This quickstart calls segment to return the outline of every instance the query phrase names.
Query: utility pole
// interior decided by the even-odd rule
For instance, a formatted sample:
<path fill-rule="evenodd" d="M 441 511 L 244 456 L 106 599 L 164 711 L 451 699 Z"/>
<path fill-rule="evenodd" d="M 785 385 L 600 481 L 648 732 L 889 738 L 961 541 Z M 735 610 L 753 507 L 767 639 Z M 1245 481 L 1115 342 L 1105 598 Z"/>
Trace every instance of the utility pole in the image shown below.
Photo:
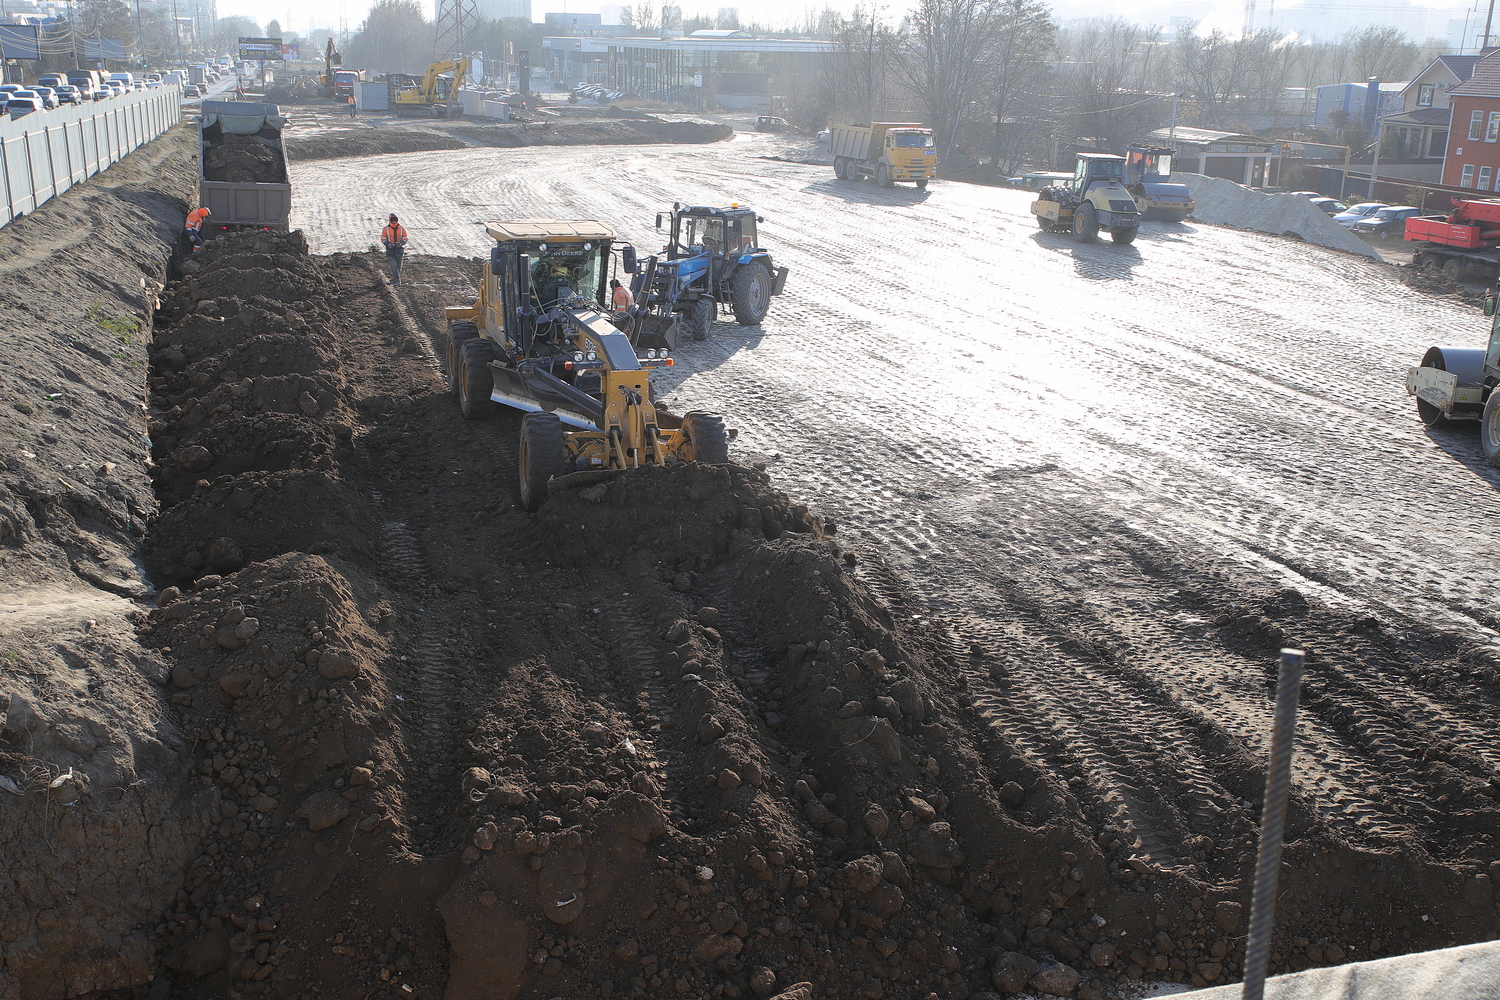
<path fill-rule="evenodd" d="M 1170 122 L 1168 147 L 1173 149 L 1175 154 L 1175 132 L 1177 120 L 1178 104 L 1180 93 L 1174 93 Z"/>
<path fill-rule="evenodd" d="M 1368 192 L 1368 196 L 1371 201 L 1375 201 L 1375 192 L 1376 176 L 1378 169 L 1381 140 L 1381 132 L 1383 120 L 1377 113 L 1374 150 Z"/>
<path fill-rule="evenodd" d="M 1486 21 L 1481 52 L 1490 46 L 1491 34 L 1491 30 L 1495 5 L 1495 0 L 1490 0 Z"/>

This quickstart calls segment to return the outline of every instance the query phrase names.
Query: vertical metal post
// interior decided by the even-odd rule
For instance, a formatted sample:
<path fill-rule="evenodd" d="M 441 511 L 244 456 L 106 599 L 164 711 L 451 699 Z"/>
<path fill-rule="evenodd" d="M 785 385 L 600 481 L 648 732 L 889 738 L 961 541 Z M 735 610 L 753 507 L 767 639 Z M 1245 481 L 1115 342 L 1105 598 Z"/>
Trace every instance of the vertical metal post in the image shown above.
<path fill-rule="evenodd" d="M 1290 773 L 1300 689 L 1305 657 L 1302 650 L 1282 649 L 1273 718 L 1266 787 L 1262 807 L 1261 833 L 1246 952 L 1242 1000 L 1263 1000 L 1275 911 Z"/>

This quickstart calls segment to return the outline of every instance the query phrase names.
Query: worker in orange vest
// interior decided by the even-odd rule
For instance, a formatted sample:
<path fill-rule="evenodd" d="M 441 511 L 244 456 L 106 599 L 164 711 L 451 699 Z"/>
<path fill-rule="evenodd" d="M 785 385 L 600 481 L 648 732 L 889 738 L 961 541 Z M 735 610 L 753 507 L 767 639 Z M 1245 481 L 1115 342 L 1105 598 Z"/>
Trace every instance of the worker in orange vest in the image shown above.
<path fill-rule="evenodd" d="M 389 215 L 388 225 L 382 230 L 381 241 L 385 248 L 385 252 L 391 263 L 393 285 L 400 285 L 400 271 L 408 236 L 407 231 L 399 222 L 397 215 L 393 213 Z"/>
<path fill-rule="evenodd" d="M 630 310 L 634 303 L 634 299 L 629 289 L 624 287 L 618 279 L 611 279 L 612 297 L 612 307 L 614 311 L 614 320 L 617 325 L 622 325 L 629 321 Z"/>
<path fill-rule="evenodd" d="M 204 221 L 211 213 L 207 207 L 200 207 L 188 213 L 185 223 L 185 233 L 195 248 L 201 246 L 203 242 L 201 230 Z"/>

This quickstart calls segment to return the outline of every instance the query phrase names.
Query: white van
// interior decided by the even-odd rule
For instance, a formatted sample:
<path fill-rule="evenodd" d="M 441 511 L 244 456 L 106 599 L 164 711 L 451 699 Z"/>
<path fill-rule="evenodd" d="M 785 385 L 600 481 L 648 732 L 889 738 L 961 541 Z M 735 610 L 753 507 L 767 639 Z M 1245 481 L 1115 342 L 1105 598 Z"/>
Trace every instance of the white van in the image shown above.
<path fill-rule="evenodd" d="M 133 74 L 126 72 L 117 72 L 109 75 L 108 80 L 120 83 L 125 91 L 133 88 L 134 78 Z"/>

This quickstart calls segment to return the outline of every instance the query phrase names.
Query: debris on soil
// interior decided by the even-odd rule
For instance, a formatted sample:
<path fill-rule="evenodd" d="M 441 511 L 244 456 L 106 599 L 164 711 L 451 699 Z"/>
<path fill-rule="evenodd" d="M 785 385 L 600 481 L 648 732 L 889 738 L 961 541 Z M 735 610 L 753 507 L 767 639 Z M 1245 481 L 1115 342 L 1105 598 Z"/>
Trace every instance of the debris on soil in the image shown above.
<path fill-rule="evenodd" d="M 204 153 L 203 169 L 206 180 L 239 183 L 286 183 L 287 179 L 284 163 L 278 150 L 266 144 L 280 142 L 281 130 L 268 126 L 256 135 L 220 134 L 217 124 L 204 130 L 205 139 L 213 144 Z"/>

